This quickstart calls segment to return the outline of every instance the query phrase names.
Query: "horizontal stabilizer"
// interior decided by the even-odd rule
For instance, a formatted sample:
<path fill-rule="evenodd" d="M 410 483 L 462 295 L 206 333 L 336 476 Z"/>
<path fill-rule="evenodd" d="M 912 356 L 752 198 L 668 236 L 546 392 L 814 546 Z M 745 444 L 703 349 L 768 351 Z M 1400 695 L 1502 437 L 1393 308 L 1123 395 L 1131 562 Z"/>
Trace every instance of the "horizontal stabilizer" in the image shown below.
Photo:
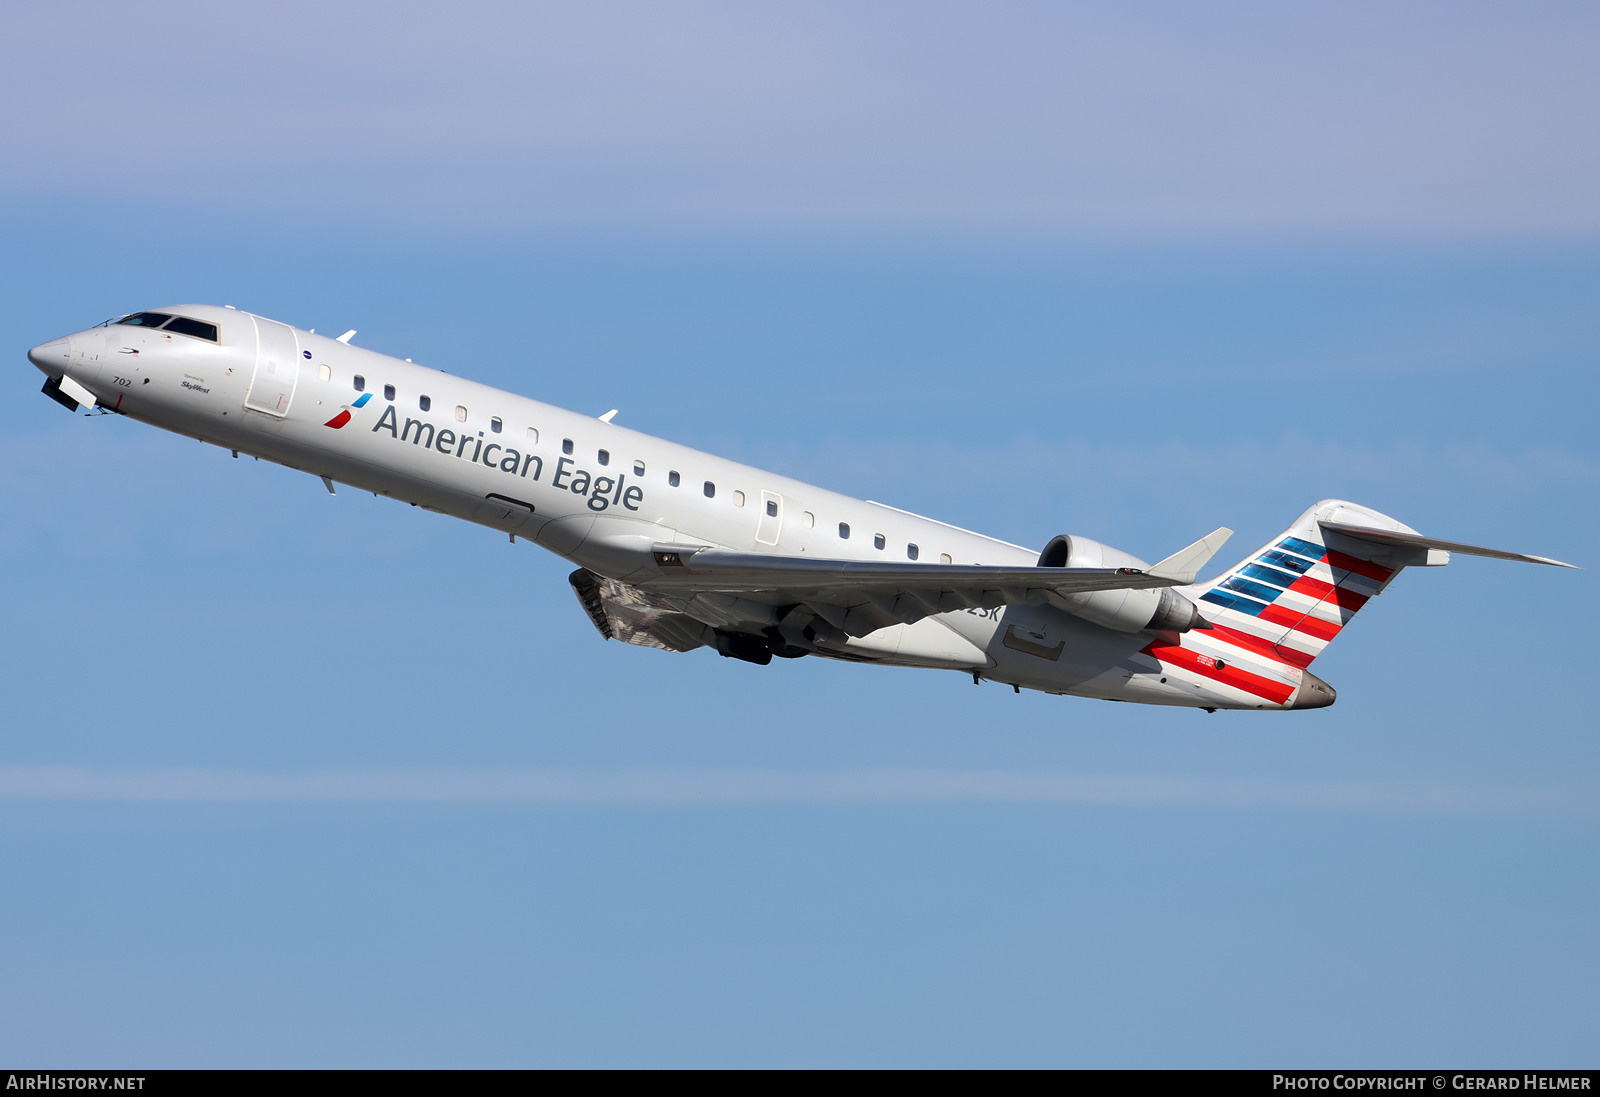
<path fill-rule="evenodd" d="M 1177 583 L 1185 585 L 1193 582 L 1198 572 L 1232 535 L 1233 530 L 1225 527 L 1220 527 L 1205 537 L 1151 566 L 1148 570 L 1149 574 L 1173 580 Z"/>
<path fill-rule="evenodd" d="M 1550 558 L 1501 550 L 1423 536 L 1419 534 L 1374 528 L 1323 519 L 1318 522 L 1322 528 L 1361 540 L 1383 545 L 1391 545 L 1440 550 L 1468 555 L 1570 568 L 1578 566 Z"/>

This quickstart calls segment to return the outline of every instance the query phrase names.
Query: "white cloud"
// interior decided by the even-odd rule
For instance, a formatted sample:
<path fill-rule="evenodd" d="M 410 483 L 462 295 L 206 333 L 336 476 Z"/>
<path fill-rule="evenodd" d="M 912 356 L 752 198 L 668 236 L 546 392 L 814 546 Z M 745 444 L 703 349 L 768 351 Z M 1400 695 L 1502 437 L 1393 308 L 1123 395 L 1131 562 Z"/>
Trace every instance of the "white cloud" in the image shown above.
<path fill-rule="evenodd" d="M 105 770 L 43 765 L 0 766 L 0 800 L 249 804 L 275 803 L 498 804 L 537 807 L 625 807 L 991 803 L 1356 813 L 1593 813 L 1596 799 L 1591 791 L 1575 788 L 1511 788 L 1369 780 L 1332 781 L 1141 774 L 1024 773 L 1015 771 L 882 769 L 813 772 L 694 770 L 583 771 L 419 769 L 355 769 L 274 773 L 200 769 Z"/>

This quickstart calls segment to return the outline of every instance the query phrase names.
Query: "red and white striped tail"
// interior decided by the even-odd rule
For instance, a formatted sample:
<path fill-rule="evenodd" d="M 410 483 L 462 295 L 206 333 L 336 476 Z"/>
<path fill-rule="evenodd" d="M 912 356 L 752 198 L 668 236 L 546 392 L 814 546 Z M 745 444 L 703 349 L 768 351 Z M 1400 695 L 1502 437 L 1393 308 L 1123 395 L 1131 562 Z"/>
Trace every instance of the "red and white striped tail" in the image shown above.
<path fill-rule="evenodd" d="M 1344 501 L 1328 500 L 1311 507 L 1285 532 L 1202 590 L 1193 588 L 1215 634 L 1212 639 L 1301 668 L 1307 667 L 1368 601 L 1383 590 L 1403 566 L 1392 548 L 1326 532 L 1318 522 L 1328 520 L 1413 534 L 1413 530 L 1380 513 Z M 1421 562 L 1413 552 L 1406 562 Z"/>
<path fill-rule="evenodd" d="M 1454 553 L 1567 567 L 1574 566 L 1549 558 L 1428 537 L 1379 512 L 1340 500 L 1323 500 L 1304 512 L 1288 530 L 1212 582 L 1180 588 L 1199 608 L 1211 626 L 1159 637 L 1142 650 L 1167 668 L 1210 692 L 1231 707 L 1316 708 L 1334 703 L 1334 690 L 1306 669 L 1370 599 L 1382 592 L 1403 567 L 1445 565 Z"/>

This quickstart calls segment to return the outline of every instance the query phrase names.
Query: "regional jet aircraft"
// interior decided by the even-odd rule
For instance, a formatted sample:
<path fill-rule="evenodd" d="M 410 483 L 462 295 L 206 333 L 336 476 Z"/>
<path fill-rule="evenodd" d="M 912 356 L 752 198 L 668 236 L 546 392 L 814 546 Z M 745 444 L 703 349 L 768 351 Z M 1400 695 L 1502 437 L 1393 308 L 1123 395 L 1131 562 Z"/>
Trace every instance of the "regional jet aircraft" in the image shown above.
<path fill-rule="evenodd" d="M 332 339 L 228 307 L 184 305 L 130 314 L 33 348 L 28 357 L 47 377 L 42 391 L 70 410 L 100 408 L 316 476 L 441 512 L 535 543 L 578 565 L 569 580 L 583 610 L 603 637 L 679 653 L 703 647 L 751 663 L 813 655 L 856 662 L 943 669 L 1047 693 L 1207 709 L 1306 709 L 1332 705 L 1336 692 L 1307 668 L 1363 606 L 1407 566 L 1442 566 L 1452 552 L 1568 567 L 1558 561 L 1431 538 L 1373 510 L 1337 499 L 1315 503 L 1278 537 L 1207 583 L 1195 577 L 1232 531 L 1221 528 L 1154 564 L 1085 537 L 1060 535 L 1038 552 L 875 502 L 858 500 L 588 417 L 354 346 L 349 332 Z"/>

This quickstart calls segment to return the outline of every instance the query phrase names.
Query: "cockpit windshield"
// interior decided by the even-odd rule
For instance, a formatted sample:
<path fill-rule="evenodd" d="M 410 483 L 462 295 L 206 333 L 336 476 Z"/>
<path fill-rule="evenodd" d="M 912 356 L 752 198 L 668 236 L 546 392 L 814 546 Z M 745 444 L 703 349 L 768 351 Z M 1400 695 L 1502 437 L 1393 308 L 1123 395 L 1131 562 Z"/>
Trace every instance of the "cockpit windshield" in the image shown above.
<path fill-rule="evenodd" d="M 187 335 L 213 342 L 218 342 L 218 325 L 180 316 L 174 318 L 166 324 L 163 330 Z"/>
<path fill-rule="evenodd" d="M 219 342 L 217 325 L 191 318 L 156 312 L 140 312 L 118 319 L 115 323 L 124 325 L 156 328 L 201 339 L 215 343 Z"/>
<path fill-rule="evenodd" d="M 115 322 L 124 325 L 158 328 L 173 318 L 170 314 L 166 314 L 154 312 L 140 312 L 125 317 Z"/>

